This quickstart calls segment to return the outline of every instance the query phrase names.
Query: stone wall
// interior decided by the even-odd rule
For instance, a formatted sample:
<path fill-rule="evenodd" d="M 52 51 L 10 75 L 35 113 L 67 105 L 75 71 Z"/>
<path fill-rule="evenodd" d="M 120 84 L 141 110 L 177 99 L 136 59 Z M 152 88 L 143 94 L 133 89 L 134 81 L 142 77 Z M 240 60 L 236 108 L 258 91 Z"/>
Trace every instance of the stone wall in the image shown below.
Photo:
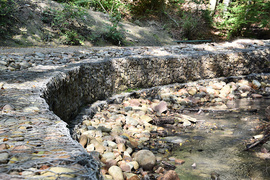
<path fill-rule="evenodd" d="M 234 76 L 255 73 L 270 73 L 270 41 L 245 40 L 237 42 L 216 44 L 216 43 L 198 45 L 182 44 L 175 46 L 156 47 L 94 48 L 86 48 L 81 51 L 77 51 L 72 47 L 68 49 L 54 49 L 42 48 L 43 53 L 37 52 L 33 49 L 29 49 L 30 53 L 25 52 L 26 49 L 14 48 L 0 49 L 0 173 L 0 179 L 91 179 L 96 180 L 101 178 L 98 162 L 77 142 L 71 138 L 68 126 L 74 121 L 70 122 L 78 113 L 83 105 L 108 98 L 113 94 L 128 89 L 143 88 L 174 83 L 180 83 L 194 80 L 224 76 Z"/>
<path fill-rule="evenodd" d="M 199 51 L 187 54 L 185 53 L 177 55 L 165 56 L 134 56 L 119 58 L 115 58 L 94 62 L 90 59 L 85 61 L 74 68 L 53 78 L 47 85 L 47 89 L 43 94 L 52 111 L 62 119 L 68 122 L 77 115 L 82 105 L 96 101 L 105 99 L 115 93 L 129 89 L 150 87 L 175 83 L 181 83 L 201 79 L 245 75 L 253 73 L 270 73 L 270 52 L 268 47 L 252 50 L 236 50 L 227 52 L 225 51 L 219 52 Z"/>

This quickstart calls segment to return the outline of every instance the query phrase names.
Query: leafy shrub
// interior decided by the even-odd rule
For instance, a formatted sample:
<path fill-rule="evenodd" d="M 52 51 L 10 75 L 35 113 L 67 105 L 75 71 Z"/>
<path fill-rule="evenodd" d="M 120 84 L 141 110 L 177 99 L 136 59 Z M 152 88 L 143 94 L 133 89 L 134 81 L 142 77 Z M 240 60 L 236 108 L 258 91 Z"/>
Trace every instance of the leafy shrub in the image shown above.
<path fill-rule="evenodd" d="M 216 24 L 218 28 L 227 30 L 228 32 L 228 38 L 236 36 L 244 36 L 249 34 L 250 36 L 253 27 L 265 28 L 269 29 L 270 25 L 269 16 L 270 18 L 270 2 L 267 0 L 241 0 L 237 1 L 234 1 L 230 3 L 230 4 L 226 11 L 224 5 L 219 5 L 218 10 L 219 8 L 219 12 L 217 16 L 218 17 L 222 19 L 222 21 Z"/>
<path fill-rule="evenodd" d="M 134 0 L 132 5 L 131 8 L 132 13 L 136 15 L 145 15 L 147 13 L 153 13 L 158 12 L 158 13 L 162 12 L 165 6 L 165 0 Z"/>
<path fill-rule="evenodd" d="M 8 36 L 9 34 L 10 29 L 11 31 L 11 26 L 13 26 L 15 21 L 15 17 L 14 19 L 13 14 L 15 10 L 15 4 L 13 0 L 0 0 L 0 34 L 2 37 L 3 39 L 3 36 Z"/>
<path fill-rule="evenodd" d="M 58 30 L 60 35 L 65 37 L 64 43 L 66 44 L 75 45 L 81 45 L 85 39 L 86 38 L 82 35 L 82 30 L 86 28 L 78 22 L 83 20 L 83 17 L 87 15 L 85 11 L 81 8 L 77 7 L 67 4 L 63 4 L 64 6 L 63 10 L 59 10 L 47 9 L 47 10 L 43 12 L 43 22 L 50 24 L 50 25 L 53 29 Z M 77 23 L 77 26 L 73 25 Z"/>
<path fill-rule="evenodd" d="M 183 37 L 188 39 L 192 39 L 193 35 L 194 37 L 196 32 L 197 34 L 197 27 L 199 23 L 198 19 L 193 17 L 191 13 L 186 13 L 188 12 L 184 13 L 181 21 L 181 25 L 183 33 Z"/>
<path fill-rule="evenodd" d="M 117 29 L 121 28 L 119 26 L 119 22 L 121 18 L 121 15 L 119 14 L 116 16 L 111 16 L 110 22 L 111 20 L 112 25 L 108 25 L 107 28 L 107 29 L 103 35 L 104 39 L 108 40 L 108 41 L 113 43 L 115 45 L 123 45 L 124 43 L 125 35 L 124 37 L 124 32 L 120 30 Z"/>

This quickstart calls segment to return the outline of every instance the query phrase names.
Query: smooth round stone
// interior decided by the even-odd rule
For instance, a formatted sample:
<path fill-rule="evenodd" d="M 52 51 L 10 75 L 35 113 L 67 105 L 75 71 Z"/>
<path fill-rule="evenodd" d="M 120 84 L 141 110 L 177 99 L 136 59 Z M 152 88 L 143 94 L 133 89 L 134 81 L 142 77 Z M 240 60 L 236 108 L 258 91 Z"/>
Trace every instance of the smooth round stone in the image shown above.
<path fill-rule="evenodd" d="M 97 129 L 98 130 L 102 131 L 103 132 L 111 132 L 111 128 L 105 127 L 105 125 L 99 125 Z"/>
<path fill-rule="evenodd" d="M 82 123 L 82 124 L 87 126 L 91 126 L 92 124 L 90 120 L 84 120 Z"/>
<path fill-rule="evenodd" d="M 15 109 L 12 105 L 8 104 L 4 105 L 2 108 L 2 112 L 5 113 L 9 113 L 15 110 Z"/>
<path fill-rule="evenodd" d="M 24 112 L 31 113 L 38 112 L 41 110 L 39 108 L 34 106 L 29 106 L 31 107 L 27 107 L 23 109 Z"/>
<path fill-rule="evenodd" d="M 18 119 L 12 118 L 10 118 L 4 121 L 5 126 L 6 125 L 13 125 L 18 123 Z"/>
<path fill-rule="evenodd" d="M 116 149 L 117 148 L 117 144 L 115 142 L 111 141 L 106 141 L 109 147 L 113 147 L 111 148 Z"/>
<path fill-rule="evenodd" d="M 85 146 L 86 145 L 88 141 L 88 137 L 86 135 L 81 135 L 83 136 L 80 136 L 79 142 L 84 148 Z"/>
<path fill-rule="evenodd" d="M 152 121 L 152 118 L 147 115 L 144 115 L 140 117 L 141 120 L 148 123 L 148 122 Z"/>
<path fill-rule="evenodd" d="M 128 106 L 124 108 L 125 112 L 131 111 L 133 108 L 134 107 Z"/>
<path fill-rule="evenodd" d="M 124 172 L 125 177 L 126 175 L 127 180 L 140 180 L 140 179 L 136 174 Z"/>
<path fill-rule="evenodd" d="M 0 153 L 0 163 L 6 163 L 8 160 L 9 154 L 7 153 Z"/>
<path fill-rule="evenodd" d="M 48 171 L 41 175 L 44 176 L 53 176 L 57 174 L 62 174 L 58 176 L 61 176 L 59 177 L 73 178 L 75 177 L 75 173 L 73 174 L 70 173 L 76 172 L 73 170 L 68 168 L 58 167 L 51 167 L 49 170 L 51 171 Z M 65 173 L 69 173 L 69 174 L 65 174 Z"/>
<path fill-rule="evenodd" d="M 112 129 L 111 133 L 115 134 L 119 134 L 119 135 L 123 134 L 123 130 L 122 127 L 118 126 L 114 126 Z"/>
<path fill-rule="evenodd" d="M 117 146 L 119 152 L 123 152 L 127 149 L 126 148 L 124 143 L 121 143 L 117 144 Z"/>
<path fill-rule="evenodd" d="M 30 67 L 33 65 L 31 63 L 24 61 L 20 63 L 19 64 L 21 68 L 21 69 L 25 69 Z"/>
<path fill-rule="evenodd" d="M 130 147 L 128 147 L 125 152 L 128 152 L 126 153 L 131 154 L 133 151 L 134 150 Z"/>
<path fill-rule="evenodd" d="M 83 135 L 84 135 L 91 139 L 94 138 L 95 138 L 96 134 L 96 130 L 90 130 L 83 132 L 82 136 Z"/>
<path fill-rule="evenodd" d="M 141 150 L 136 153 L 134 158 L 144 170 L 152 170 L 152 169 L 154 166 L 156 162 L 156 158 L 154 154 L 151 151 L 147 150 Z"/>
<path fill-rule="evenodd" d="M 177 174 L 174 170 L 171 170 L 167 171 L 164 175 L 160 176 L 161 177 L 157 179 L 159 180 L 180 180 L 180 179 Z"/>
<path fill-rule="evenodd" d="M 253 80 L 252 83 L 253 87 L 255 87 L 255 89 L 259 89 L 261 87 L 261 83 L 259 81 L 255 80 Z"/>
<path fill-rule="evenodd" d="M 124 161 L 120 161 L 119 164 L 119 166 L 123 172 L 131 172 L 131 170 L 133 167 L 133 165 L 129 165 Z"/>
<path fill-rule="evenodd" d="M 126 164 L 131 164 L 135 170 L 139 169 L 139 165 L 137 161 L 131 161 L 133 162 L 129 162 Z"/>
<path fill-rule="evenodd" d="M 154 106 L 153 110 L 156 111 L 156 112 L 161 114 L 162 113 L 166 111 L 167 111 L 168 107 L 167 109 L 168 104 L 164 101 L 162 101 L 159 103 L 155 106 Z"/>
<path fill-rule="evenodd" d="M 35 175 L 35 171 L 36 171 L 38 170 L 34 168 L 30 168 L 30 169 L 22 172 L 22 176 L 34 176 Z"/>
<path fill-rule="evenodd" d="M 107 160 L 110 159 L 115 159 L 115 154 L 112 152 L 106 152 L 101 156 Z"/>
<path fill-rule="evenodd" d="M 111 166 L 108 171 L 111 176 L 112 176 L 114 180 L 124 180 L 124 178 L 121 168 L 117 166 Z"/>
<path fill-rule="evenodd" d="M 137 126 L 139 123 L 137 120 L 129 116 L 127 116 L 126 119 L 126 124 L 134 126 Z"/>
<path fill-rule="evenodd" d="M 96 150 L 95 149 L 95 148 L 94 144 L 90 144 L 91 145 L 87 145 L 86 149 L 88 153 L 89 152 Z"/>
<path fill-rule="evenodd" d="M 95 150 L 100 153 L 102 154 L 105 150 L 105 148 L 102 144 L 98 143 L 100 144 L 95 145 Z"/>
<path fill-rule="evenodd" d="M 198 92 L 197 91 L 196 87 L 191 87 L 188 89 L 188 93 L 193 96 L 194 95 Z"/>

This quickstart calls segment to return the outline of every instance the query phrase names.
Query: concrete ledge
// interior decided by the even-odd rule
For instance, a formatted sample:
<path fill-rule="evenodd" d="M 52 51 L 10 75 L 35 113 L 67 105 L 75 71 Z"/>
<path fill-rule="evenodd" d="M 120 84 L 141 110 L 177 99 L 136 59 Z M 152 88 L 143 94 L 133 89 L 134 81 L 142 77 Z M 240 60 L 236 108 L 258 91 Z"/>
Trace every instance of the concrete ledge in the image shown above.
<path fill-rule="evenodd" d="M 66 179 L 77 177 L 79 179 L 100 179 L 99 165 L 78 143 L 71 138 L 67 126 L 78 113 L 82 105 L 107 98 L 118 92 L 131 88 L 144 88 L 175 83 L 226 76 L 236 76 L 254 73 L 270 73 L 270 49 L 268 45 L 253 46 L 249 48 L 240 48 L 228 49 L 227 47 L 211 50 L 209 45 L 197 46 L 190 51 L 177 45 L 177 51 L 171 51 L 174 47 L 159 48 L 153 47 L 157 52 L 150 55 L 121 57 L 98 60 L 90 58 L 77 62 L 58 65 L 38 66 L 22 71 L 1 72 L 0 85 L 1 124 L 0 129 L 0 179 L 57 179 L 55 178 Z"/>

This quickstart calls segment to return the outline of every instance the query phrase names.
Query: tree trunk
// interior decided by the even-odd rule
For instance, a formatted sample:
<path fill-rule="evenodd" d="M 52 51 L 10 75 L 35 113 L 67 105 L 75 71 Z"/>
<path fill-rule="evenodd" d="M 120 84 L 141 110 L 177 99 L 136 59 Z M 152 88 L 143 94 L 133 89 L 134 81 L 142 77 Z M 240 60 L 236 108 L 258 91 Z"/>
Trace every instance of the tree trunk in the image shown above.
<path fill-rule="evenodd" d="M 214 12 L 216 8 L 217 2 L 217 0 L 210 0 L 209 8 L 211 12 Z"/>

